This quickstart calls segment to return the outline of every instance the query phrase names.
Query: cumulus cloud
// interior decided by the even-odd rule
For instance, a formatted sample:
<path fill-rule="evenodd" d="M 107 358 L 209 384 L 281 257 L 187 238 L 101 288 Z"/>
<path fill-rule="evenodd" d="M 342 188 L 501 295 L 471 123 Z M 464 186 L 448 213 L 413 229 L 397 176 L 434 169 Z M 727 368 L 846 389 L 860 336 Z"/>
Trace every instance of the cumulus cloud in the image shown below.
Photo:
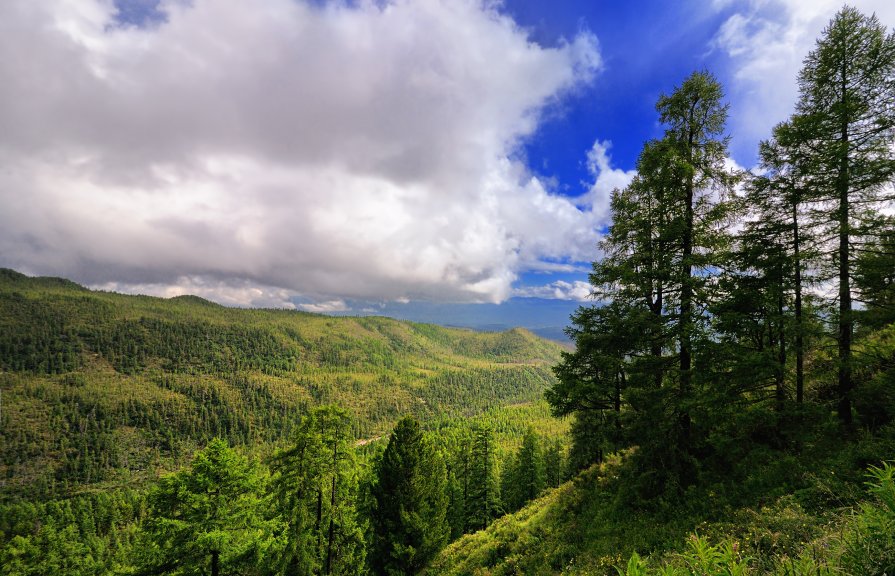
<path fill-rule="evenodd" d="M 597 140 L 587 154 L 587 166 L 594 180 L 583 200 L 592 210 L 600 221 L 604 222 L 609 219 L 610 203 L 612 192 L 617 189 L 622 189 L 628 186 L 636 174 L 636 170 L 627 171 L 612 167 L 609 151 L 611 147 L 611 142 Z"/>
<path fill-rule="evenodd" d="M 94 289 L 116 292 L 124 292 L 166 298 L 188 295 L 198 296 L 227 306 L 249 308 L 269 308 L 296 309 L 296 304 L 292 301 L 298 295 L 288 290 L 262 285 L 251 281 L 235 279 L 217 279 L 199 276 L 185 276 L 176 279 L 172 282 L 163 284 L 151 283 L 130 283 L 110 282 L 94 285 Z M 303 310 L 305 305 L 299 305 Z"/>
<path fill-rule="evenodd" d="M 494 3 L 483 0 L 406 0 L 317 3 L 308 1 L 163 0 L 158 7 L 165 14 L 142 27 L 121 24 L 112 2 L 105 0 L 7 1 L 0 5 L 0 264 L 31 272 L 66 276 L 92 285 L 159 294 L 184 290 L 238 305 L 284 305 L 300 297 L 322 306 L 337 306 L 347 298 L 499 301 L 510 296 L 517 274 L 547 262 L 589 260 L 604 209 L 596 197 L 587 207 L 553 194 L 516 159 L 519 145 L 536 130 L 543 113 L 567 94 L 592 81 L 602 65 L 596 38 L 585 31 L 555 47 L 538 46 Z M 596 161 L 600 176 L 613 171 Z"/>
<path fill-rule="evenodd" d="M 816 41 L 829 21 L 842 6 L 841 0 L 749 0 L 737 3 L 715 2 L 714 7 L 719 10 L 733 9 L 720 28 L 713 41 L 713 47 L 722 51 L 731 59 L 733 83 L 730 89 L 732 100 L 732 127 L 734 152 L 743 157 L 755 157 L 758 141 L 769 137 L 773 126 L 789 117 L 793 110 L 798 97 L 797 79 L 805 58 L 814 47 Z M 888 0 L 857 0 L 849 3 L 866 14 L 875 13 L 882 23 L 891 29 L 895 24 L 895 4 Z"/>
<path fill-rule="evenodd" d="M 349 308 L 345 301 L 339 299 L 320 302 L 299 304 L 298 307 L 307 312 L 324 313 L 344 312 L 349 310 Z"/>
<path fill-rule="evenodd" d="M 545 285 L 520 287 L 514 291 L 514 295 L 518 297 L 526 297 L 550 299 L 583 301 L 588 300 L 592 292 L 592 287 L 588 282 L 580 281 L 569 282 L 560 280 Z"/>

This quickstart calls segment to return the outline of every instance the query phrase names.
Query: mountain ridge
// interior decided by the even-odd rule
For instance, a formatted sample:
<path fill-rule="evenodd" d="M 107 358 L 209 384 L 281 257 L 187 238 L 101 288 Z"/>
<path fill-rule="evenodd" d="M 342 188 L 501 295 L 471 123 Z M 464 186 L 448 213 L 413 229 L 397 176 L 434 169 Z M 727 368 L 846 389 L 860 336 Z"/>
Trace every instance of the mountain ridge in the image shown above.
<path fill-rule="evenodd" d="M 553 379 L 550 367 L 558 361 L 562 348 L 523 329 L 485 333 L 378 317 L 335 317 L 301 311 L 227 308 L 196 297 L 157 298 L 90 290 L 64 279 L 33 278 L 5 269 L 0 272 L 0 383 L 5 407 L 0 438 L 7 448 L 0 462 L 0 498 L 35 486 L 51 495 L 104 482 L 151 477 L 156 469 L 175 470 L 190 453 L 216 435 L 236 445 L 276 445 L 286 440 L 299 416 L 313 406 L 336 402 L 353 412 L 358 439 L 383 435 L 400 416 L 410 413 L 425 421 L 479 414 L 495 406 L 538 401 Z"/>

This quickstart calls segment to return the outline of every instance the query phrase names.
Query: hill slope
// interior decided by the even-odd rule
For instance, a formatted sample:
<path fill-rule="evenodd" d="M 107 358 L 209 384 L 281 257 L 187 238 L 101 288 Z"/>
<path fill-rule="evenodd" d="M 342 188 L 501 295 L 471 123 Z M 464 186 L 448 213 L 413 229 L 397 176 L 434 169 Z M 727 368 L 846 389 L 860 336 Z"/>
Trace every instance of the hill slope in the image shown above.
<path fill-rule="evenodd" d="M 28 277 L 10 270 L 0 270 L 0 386 L 4 408 L 0 420 L 0 496 L 9 497 L 24 490 L 48 496 L 73 487 L 105 482 L 124 483 L 155 476 L 158 469 L 173 469 L 212 436 L 223 436 L 232 443 L 268 447 L 287 438 L 299 415 L 315 404 L 335 402 L 353 411 L 359 439 L 380 436 L 400 416 L 409 412 L 424 420 L 478 414 L 493 406 L 537 400 L 552 380 L 550 366 L 557 362 L 561 348 L 520 329 L 488 334 L 399 321 L 379 317 L 337 318 L 293 311 L 229 309 L 192 296 L 165 299 L 91 291 L 64 279 Z"/>

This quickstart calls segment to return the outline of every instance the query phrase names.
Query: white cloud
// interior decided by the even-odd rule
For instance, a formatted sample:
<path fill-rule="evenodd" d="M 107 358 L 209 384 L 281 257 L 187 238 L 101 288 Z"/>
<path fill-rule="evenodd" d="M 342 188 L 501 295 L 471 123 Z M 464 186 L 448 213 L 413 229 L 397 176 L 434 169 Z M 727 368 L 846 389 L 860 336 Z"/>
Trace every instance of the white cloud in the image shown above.
<path fill-rule="evenodd" d="M 617 189 L 622 189 L 628 186 L 636 174 L 636 170 L 626 171 L 612 167 L 609 153 L 611 142 L 597 140 L 587 155 L 587 163 L 589 171 L 594 177 L 594 181 L 591 185 L 589 190 L 581 200 L 592 208 L 592 210 L 601 222 L 607 221 L 610 214 L 610 202 L 612 192 Z"/>
<path fill-rule="evenodd" d="M 805 58 L 813 48 L 822 31 L 842 5 L 841 0 L 747 0 L 739 3 L 715 2 L 715 8 L 721 10 L 736 6 L 720 28 L 713 42 L 714 47 L 726 53 L 731 58 L 733 84 L 729 87 L 732 103 L 732 120 L 730 128 L 733 138 L 733 153 L 742 158 L 754 158 L 759 140 L 768 138 L 774 125 L 787 119 L 793 111 L 798 97 L 797 79 Z M 866 14 L 875 13 L 882 23 L 890 29 L 895 25 L 895 4 L 889 0 L 857 0 L 848 3 Z"/>
<path fill-rule="evenodd" d="M 331 300 L 322 302 L 298 304 L 298 307 L 307 312 L 325 313 L 344 312 L 349 310 L 349 308 L 345 302 L 339 299 L 340 300 Z"/>
<path fill-rule="evenodd" d="M 555 261 L 591 260 L 596 224 L 606 213 L 596 196 L 584 210 L 551 192 L 513 157 L 521 141 L 535 131 L 543 112 L 594 77 L 602 65 L 596 39 L 585 31 L 559 47 L 540 47 L 487 0 L 404 0 L 317 4 L 292 0 L 249 3 L 238 0 L 165 1 L 166 21 L 144 28 L 115 26 L 113 3 L 105 0 L 5 1 L 0 12 L 0 264 L 133 291 L 195 288 L 229 303 L 285 302 L 297 294 L 323 304 L 354 298 L 395 300 L 403 297 L 497 302 L 509 296 L 518 272 Z M 614 171 L 597 163 L 597 181 Z M 256 297 L 242 291 L 249 286 L 268 294 Z"/>
<path fill-rule="evenodd" d="M 297 295 L 289 291 L 244 280 L 215 280 L 208 277 L 194 276 L 184 276 L 166 284 L 144 283 L 128 283 L 110 282 L 89 286 L 94 289 L 116 292 L 123 292 L 168 298 L 186 295 L 195 295 L 228 306 L 248 308 L 274 308 L 295 309 L 296 305 L 291 300 Z"/>
<path fill-rule="evenodd" d="M 514 296 L 550 299 L 569 300 L 584 301 L 589 299 L 592 292 L 592 287 L 588 282 L 580 281 L 567 282 L 565 281 L 557 281 L 546 285 L 536 286 L 529 286 L 517 288 L 514 292 Z"/>

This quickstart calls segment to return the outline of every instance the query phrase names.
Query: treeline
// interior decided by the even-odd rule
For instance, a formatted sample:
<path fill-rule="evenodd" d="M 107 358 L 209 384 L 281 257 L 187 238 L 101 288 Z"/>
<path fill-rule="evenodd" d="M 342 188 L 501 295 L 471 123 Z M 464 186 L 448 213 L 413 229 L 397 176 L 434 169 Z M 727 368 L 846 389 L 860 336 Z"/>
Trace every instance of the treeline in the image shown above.
<path fill-rule="evenodd" d="M 870 346 L 876 330 L 892 321 L 895 222 L 881 210 L 893 197 L 895 170 L 895 37 L 874 18 L 847 6 L 834 17 L 807 58 L 799 78 L 800 96 L 795 112 L 760 147 L 761 170 L 756 174 L 743 173 L 729 167 L 725 127 L 728 111 L 719 82 L 709 72 L 696 72 L 656 104 L 665 135 L 644 145 L 633 182 L 612 195 L 613 222 L 600 246 L 604 258 L 594 263 L 589 282 L 604 305 L 580 307 L 568 332 L 578 346 L 554 369 L 559 381 L 547 394 L 556 414 L 575 414 L 573 453 L 585 456 L 577 462 L 599 461 L 605 452 L 634 447 L 629 499 L 646 503 L 661 497 L 677 498 L 702 479 L 731 472 L 746 451 L 759 447 L 797 451 L 834 410 L 846 439 L 860 428 L 877 431 L 895 418 L 890 358 L 875 357 Z"/>
<path fill-rule="evenodd" d="M 557 347 L 520 329 L 499 333 L 482 333 L 402 322 L 384 318 L 332 318 L 288 311 L 226 309 L 194 297 L 181 297 L 169 300 L 92 292 L 60 279 L 29 278 L 10 270 L 0 270 L 0 370 L 41 374 L 60 374 L 81 368 L 92 355 L 98 355 L 121 373 L 138 374 L 157 367 L 168 372 L 196 374 L 224 374 L 245 370 L 278 375 L 315 368 L 400 371 L 410 363 L 441 364 L 447 356 L 504 364 L 550 362 L 557 357 Z"/>
<path fill-rule="evenodd" d="M 0 562 L 9 576 L 58 572 L 76 575 L 115 573 L 306 574 L 417 573 L 452 539 L 486 526 L 502 513 L 517 509 L 549 487 L 564 481 L 565 455 L 557 442 L 549 443 L 529 429 L 520 448 L 502 458 L 498 440 L 486 417 L 473 424 L 456 422 L 435 433 L 425 432 L 412 416 L 400 420 L 387 440 L 359 453 L 350 417 L 344 409 L 325 405 L 310 411 L 295 427 L 288 445 L 260 461 L 232 448 L 226 440 L 215 438 L 181 471 L 164 476 L 146 492 L 118 490 L 41 503 L 27 501 L 0 505 Z"/>

